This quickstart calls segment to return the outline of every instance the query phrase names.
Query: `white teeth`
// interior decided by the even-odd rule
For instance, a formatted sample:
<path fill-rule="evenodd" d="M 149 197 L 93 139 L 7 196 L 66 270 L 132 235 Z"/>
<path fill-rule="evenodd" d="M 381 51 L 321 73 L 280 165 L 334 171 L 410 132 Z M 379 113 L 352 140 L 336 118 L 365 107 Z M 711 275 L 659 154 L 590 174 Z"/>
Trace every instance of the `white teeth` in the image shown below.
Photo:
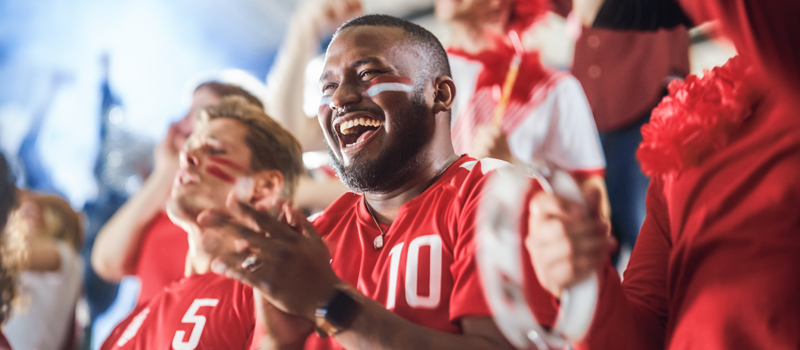
<path fill-rule="evenodd" d="M 180 178 L 181 185 L 182 184 L 187 184 L 189 181 L 190 180 L 186 177 L 184 176 Z"/>
<path fill-rule="evenodd" d="M 349 144 L 346 144 L 345 147 L 349 147 L 359 144 L 363 142 L 363 140 L 359 141 Z"/>
<path fill-rule="evenodd" d="M 356 126 L 360 125 L 374 127 L 381 127 L 381 122 L 377 120 L 369 118 L 358 118 L 360 119 L 351 120 L 343 122 L 339 125 L 341 133 L 345 135 L 353 133 L 350 129 Z"/>

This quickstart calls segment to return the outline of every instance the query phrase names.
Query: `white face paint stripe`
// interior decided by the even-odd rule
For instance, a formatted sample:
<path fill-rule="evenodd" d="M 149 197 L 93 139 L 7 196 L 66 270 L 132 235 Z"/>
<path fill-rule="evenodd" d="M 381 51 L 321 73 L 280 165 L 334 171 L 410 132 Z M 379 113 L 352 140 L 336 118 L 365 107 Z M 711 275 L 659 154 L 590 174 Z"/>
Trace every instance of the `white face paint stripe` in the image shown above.
<path fill-rule="evenodd" d="M 400 83 L 379 83 L 367 89 L 367 94 L 371 97 L 373 97 L 380 93 L 388 91 L 408 92 L 412 92 L 414 88 L 412 85 L 408 85 Z"/>
<path fill-rule="evenodd" d="M 320 100 L 320 107 L 326 106 L 330 106 L 329 105 L 332 99 L 332 96 L 322 96 Z"/>

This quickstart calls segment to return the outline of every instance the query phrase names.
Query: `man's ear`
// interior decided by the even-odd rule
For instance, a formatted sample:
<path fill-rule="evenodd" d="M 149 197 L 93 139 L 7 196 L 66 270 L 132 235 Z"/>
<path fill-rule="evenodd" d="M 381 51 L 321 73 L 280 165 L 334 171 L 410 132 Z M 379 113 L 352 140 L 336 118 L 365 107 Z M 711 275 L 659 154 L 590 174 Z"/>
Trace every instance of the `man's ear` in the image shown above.
<path fill-rule="evenodd" d="M 252 182 L 253 180 L 250 198 L 250 203 L 253 208 L 260 211 L 270 211 L 283 196 L 284 182 L 284 178 L 281 172 L 277 170 L 264 170 L 252 175 L 251 175 Z"/>
<path fill-rule="evenodd" d="M 452 78 L 445 76 L 439 76 L 434 83 L 434 99 L 433 110 L 434 114 L 438 114 L 440 112 L 445 112 L 450 110 L 455 100 L 456 88 Z"/>

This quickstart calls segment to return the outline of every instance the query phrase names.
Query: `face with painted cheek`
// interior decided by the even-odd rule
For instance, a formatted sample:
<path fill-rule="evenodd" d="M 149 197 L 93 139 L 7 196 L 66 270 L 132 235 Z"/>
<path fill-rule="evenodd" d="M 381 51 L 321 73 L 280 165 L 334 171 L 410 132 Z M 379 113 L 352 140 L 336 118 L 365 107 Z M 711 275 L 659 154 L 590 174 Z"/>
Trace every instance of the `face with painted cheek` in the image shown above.
<path fill-rule="evenodd" d="M 199 124 L 186 143 L 180 157 L 180 169 L 176 175 L 167 207 L 170 216 L 181 221 L 194 222 L 198 214 L 205 209 L 224 209 L 226 197 L 233 190 L 237 178 L 249 175 L 251 151 L 245 142 L 246 128 L 241 122 L 232 119 L 220 118 Z"/>
<path fill-rule="evenodd" d="M 208 87 L 201 87 L 193 93 L 190 109 L 185 117 L 177 123 L 181 134 L 187 136 L 191 134 L 195 125 L 199 111 L 207 107 L 218 104 L 220 99 L 218 95 Z"/>
<path fill-rule="evenodd" d="M 318 117 L 336 168 L 343 182 L 354 191 L 360 192 L 388 190 L 404 177 L 406 172 L 412 171 L 416 155 L 433 136 L 434 124 L 433 112 L 421 96 L 425 82 L 415 80 L 414 75 L 421 69 L 420 58 L 413 53 L 413 46 L 406 42 L 402 29 L 378 26 L 356 26 L 342 30 L 329 47 L 320 83 L 322 94 Z"/>

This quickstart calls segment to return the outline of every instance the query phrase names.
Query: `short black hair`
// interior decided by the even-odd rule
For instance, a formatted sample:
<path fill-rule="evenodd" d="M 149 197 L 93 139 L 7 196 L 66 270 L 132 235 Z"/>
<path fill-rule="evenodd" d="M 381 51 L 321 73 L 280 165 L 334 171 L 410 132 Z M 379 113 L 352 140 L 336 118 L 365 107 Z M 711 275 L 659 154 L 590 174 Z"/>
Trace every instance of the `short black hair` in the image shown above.
<path fill-rule="evenodd" d="M 431 32 L 420 26 L 407 20 L 398 18 L 392 16 L 379 14 L 371 14 L 354 18 L 346 22 L 338 28 L 334 36 L 338 35 L 345 28 L 357 26 L 380 26 L 398 28 L 402 29 L 412 44 L 419 46 L 421 54 L 427 56 L 429 62 L 432 66 L 429 73 L 435 74 L 435 77 L 443 76 L 452 77 L 447 54 L 441 43 Z"/>

